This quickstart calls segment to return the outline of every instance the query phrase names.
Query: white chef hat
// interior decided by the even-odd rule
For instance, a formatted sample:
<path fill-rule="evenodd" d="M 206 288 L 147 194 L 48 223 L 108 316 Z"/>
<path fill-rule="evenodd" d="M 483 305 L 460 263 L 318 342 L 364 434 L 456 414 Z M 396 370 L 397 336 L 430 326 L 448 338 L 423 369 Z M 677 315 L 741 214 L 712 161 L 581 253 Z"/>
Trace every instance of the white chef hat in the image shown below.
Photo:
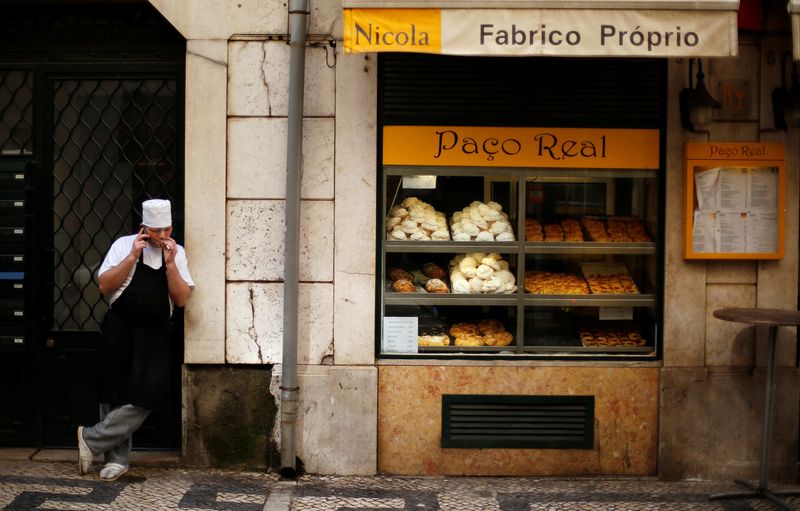
<path fill-rule="evenodd" d="M 171 208 L 171 204 L 169 200 L 157 199 L 153 199 L 142 202 L 142 223 L 146 226 L 154 228 L 163 228 L 172 226 Z"/>

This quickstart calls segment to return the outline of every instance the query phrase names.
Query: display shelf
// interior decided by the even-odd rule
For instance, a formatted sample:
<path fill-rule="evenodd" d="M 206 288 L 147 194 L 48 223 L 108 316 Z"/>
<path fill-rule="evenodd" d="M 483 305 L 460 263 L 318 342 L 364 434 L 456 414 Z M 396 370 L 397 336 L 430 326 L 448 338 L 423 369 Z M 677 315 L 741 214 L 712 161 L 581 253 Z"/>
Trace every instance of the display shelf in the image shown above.
<path fill-rule="evenodd" d="M 585 241 L 583 242 L 525 242 L 524 247 L 526 254 L 620 254 L 622 255 L 629 254 L 639 255 L 656 254 L 657 248 L 655 243 L 651 242 L 591 242 Z"/>
<path fill-rule="evenodd" d="M 515 253 L 519 251 L 521 246 L 521 242 L 504 242 L 450 241 L 386 241 L 384 245 L 386 253 L 458 253 L 479 252 L 510 253 Z"/>
<path fill-rule="evenodd" d="M 649 294 L 598 294 L 576 295 L 539 295 L 525 294 L 524 299 L 525 306 L 580 306 L 603 307 L 653 307 L 656 303 L 656 299 L 655 295 Z"/>
<path fill-rule="evenodd" d="M 384 304 L 389 305 L 492 305 L 512 306 L 517 304 L 519 300 L 519 293 L 507 294 L 457 294 L 411 293 L 402 293 L 386 292 L 384 295 Z"/>
<path fill-rule="evenodd" d="M 652 346 L 634 347 L 585 347 L 580 345 L 555 347 L 551 346 L 525 346 L 519 347 L 513 344 L 505 347 L 471 346 L 431 346 L 419 347 L 419 355 L 432 354 L 446 354 L 450 355 L 463 354 L 489 355 L 506 354 L 541 355 L 557 356 L 567 354 L 574 356 L 594 357 L 607 355 L 620 356 L 646 356 L 655 354 L 655 350 Z"/>

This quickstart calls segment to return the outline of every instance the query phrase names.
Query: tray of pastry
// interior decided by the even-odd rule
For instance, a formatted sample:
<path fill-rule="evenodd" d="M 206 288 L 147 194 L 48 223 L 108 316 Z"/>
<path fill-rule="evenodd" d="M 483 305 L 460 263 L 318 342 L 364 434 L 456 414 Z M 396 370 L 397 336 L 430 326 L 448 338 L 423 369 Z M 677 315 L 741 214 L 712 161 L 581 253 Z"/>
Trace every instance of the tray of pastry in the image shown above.
<path fill-rule="evenodd" d="M 635 283 L 629 274 L 625 265 L 618 263 L 581 263 L 581 270 L 585 279 L 592 294 L 639 294 L 639 291 Z"/>
<path fill-rule="evenodd" d="M 588 284 L 581 276 L 568 273 L 545 271 L 525 271 L 524 288 L 527 293 L 539 295 L 588 295 L 590 291 Z"/>
<path fill-rule="evenodd" d="M 419 269 L 411 269 L 410 271 L 399 267 L 389 267 L 386 271 L 387 285 L 388 291 L 399 293 L 420 293 L 445 294 L 450 292 L 445 271 L 442 267 L 433 262 L 424 263 Z"/>
<path fill-rule="evenodd" d="M 636 324 L 632 323 L 612 323 L 608 324 L 597 323 L 593 324 L 582 324 L 578 326 L 578 335 L 582 346 L 589 348 L 633 348 L 646 346 L 649 342 L 645 338 Z"/>
<path fill-rule="evenodd" d="M 506 347 L 514 344 L 514 335 L 506 329 L 504 322 L 496 318 L 485 318 L 475 322 L 458 322 L 451 324 L 447 330 L 427 331 L 421 330 L 418 339 L 419 347 L 428 349 L 435 348 L 457 348 L 461 350 L 465 348 L 495 348 Z"/>
<path fill-rule="evenodd" d="M 603 218 L 586 216 L 579 219 L 570 218 L 540 223 L 537 219 L 525 218 L 525 231 L 526 253 L 619 253 L 642 254 L 656 253 L 655 243 L 646 233 L 643 222 L 636 217 L 615 217 Z"/>

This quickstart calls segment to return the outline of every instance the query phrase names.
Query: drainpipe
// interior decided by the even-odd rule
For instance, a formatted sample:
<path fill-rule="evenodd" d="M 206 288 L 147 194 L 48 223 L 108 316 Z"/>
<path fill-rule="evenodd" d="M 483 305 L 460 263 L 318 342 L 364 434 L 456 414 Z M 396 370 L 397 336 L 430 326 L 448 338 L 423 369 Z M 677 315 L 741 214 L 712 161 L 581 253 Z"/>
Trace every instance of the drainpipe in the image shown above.
<path fill-rule="evenodd" d="M 289 0 L 289 30 L 290 62 L 286 175 L 284 284 L 283 331 L 281 391 L 281 476 L 293 479 L 296 471 L 295 427 L 297 415 L 298 388 L 297 383 L 298 294 L 299 290 L 299 249 L 300 187 L 302 171 L 302 135 L 304 79 L 306 28 L 309 11 L 308 0 Z"/>

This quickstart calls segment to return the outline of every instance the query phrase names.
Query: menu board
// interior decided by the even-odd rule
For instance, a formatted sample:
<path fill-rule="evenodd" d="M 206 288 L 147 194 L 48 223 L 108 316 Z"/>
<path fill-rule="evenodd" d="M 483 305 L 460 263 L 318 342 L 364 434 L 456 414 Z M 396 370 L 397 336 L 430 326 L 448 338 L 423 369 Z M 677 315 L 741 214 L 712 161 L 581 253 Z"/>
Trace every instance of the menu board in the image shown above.
<path fill-rule="evenodd" d="M 783 256 L 784 180 L 783 144 L 710 143 L 706 144 L 687 144 L 686 211 L 686 233 L 685 258 L 710 258 L 777 259 Z"/>

